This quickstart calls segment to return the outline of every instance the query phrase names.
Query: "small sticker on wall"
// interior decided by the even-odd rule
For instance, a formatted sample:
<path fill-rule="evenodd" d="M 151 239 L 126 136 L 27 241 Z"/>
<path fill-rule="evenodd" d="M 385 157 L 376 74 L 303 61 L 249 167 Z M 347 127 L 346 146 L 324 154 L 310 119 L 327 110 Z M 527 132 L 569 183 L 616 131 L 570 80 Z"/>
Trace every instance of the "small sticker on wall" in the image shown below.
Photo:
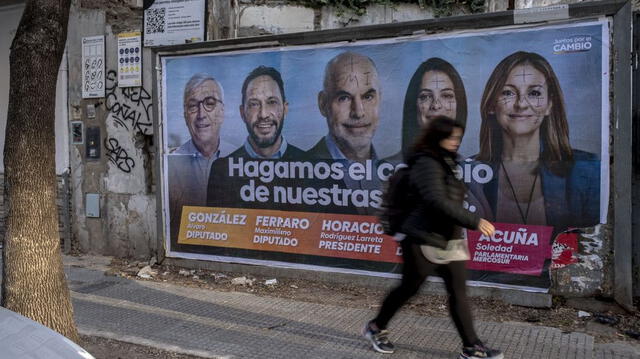
<path fill-rule="evenodd" d="M 118 34 L 118 87 L 137 87 L 142 85 L 142 62 L 141 39 L 140 32 L 130 32 Z"/>
<path fill-rule="evenodd" d="M 87 104 L 86 109 L 87 118 L 91 119 L 95 119 L 96 115 L 96 109 L 94 104 Z"/>
<path fill-rule="evenodd" d="M 181 44 L 202 41 L 205 33 L 205 0 L 182 0 L 180 1 L 157 1 L 144 11 L 144 46 L 155 46 Z"/>
<path fill-rule="evenodd" d="M 71 123 L 71 134 L 72 144 L 83 144 L 84 142 L 84 137 L 83 122 L 79 121 L 74 121 L 72 122 Z"/>

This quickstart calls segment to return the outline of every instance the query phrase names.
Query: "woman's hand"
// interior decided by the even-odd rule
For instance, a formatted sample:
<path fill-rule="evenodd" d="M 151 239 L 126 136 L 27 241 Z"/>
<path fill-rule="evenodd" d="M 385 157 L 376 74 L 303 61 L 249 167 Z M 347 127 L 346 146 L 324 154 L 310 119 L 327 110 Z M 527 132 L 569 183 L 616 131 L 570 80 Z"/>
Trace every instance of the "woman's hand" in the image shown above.
<path fill-rule="evenodd" d="M 495 233 L 495 228 L 493 224 L 486 220 L 481 218 L 479 222 L 477 230 L 479 230 L 483 235 L 487 236 L 491 236 Z"/>

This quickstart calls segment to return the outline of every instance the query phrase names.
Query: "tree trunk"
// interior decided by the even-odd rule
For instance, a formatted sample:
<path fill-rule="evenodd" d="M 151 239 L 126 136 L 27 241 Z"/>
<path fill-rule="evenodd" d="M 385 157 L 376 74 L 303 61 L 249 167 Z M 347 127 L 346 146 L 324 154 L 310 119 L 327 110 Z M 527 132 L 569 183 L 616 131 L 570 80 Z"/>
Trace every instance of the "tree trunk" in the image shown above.
<path fill-rule="evenodd" d="M 65 45 L 70 7 L 70 0 L 28 0 L 11 48 L 10 61 L 10 92 L 4 154 L 5 173 L 8 201 L 7 227 L 3 255 L 4 270 L 3 289 L 3 303 L 5 307 L 46 325 L 72 340 L 77 342 L 79 338 L 74 321 L 69 291 L 66 283 L 61 256 L 56 201 L 57 188 L 55 170 L 55 102 L 57 77 Z"/>

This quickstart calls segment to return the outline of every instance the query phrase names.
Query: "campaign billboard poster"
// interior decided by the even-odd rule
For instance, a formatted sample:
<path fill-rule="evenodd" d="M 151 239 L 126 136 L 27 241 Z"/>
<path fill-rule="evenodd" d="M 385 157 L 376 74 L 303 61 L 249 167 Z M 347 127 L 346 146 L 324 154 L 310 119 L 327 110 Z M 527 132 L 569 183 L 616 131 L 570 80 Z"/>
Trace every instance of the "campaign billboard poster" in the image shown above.
<path fill-rule="evenodd" d="M 384 234 L 377 218 L 386 179 L 403 164 L 417 135 L 436 114 L 451 117 L 465 126 L 458 164 L 459 176 L 468 188 L 464 207 L 496 224 L 497 232 L 490 238 L 470 229 L 466 234 L 471 257 L 468 263 L 471 281 L 494 286 L 520 287 L 543 292 L 549 288 L 555 237 L 572 230 L 606 222 L 609 190 L 609 25 L 607 20 L 415 36 L 366 41 L 209 53 L 162 56 L 161 107 L 163 138 L 163 194 L 168 256 L 393 277 L 397 277 L 403 261 L 397 240 Z"/>

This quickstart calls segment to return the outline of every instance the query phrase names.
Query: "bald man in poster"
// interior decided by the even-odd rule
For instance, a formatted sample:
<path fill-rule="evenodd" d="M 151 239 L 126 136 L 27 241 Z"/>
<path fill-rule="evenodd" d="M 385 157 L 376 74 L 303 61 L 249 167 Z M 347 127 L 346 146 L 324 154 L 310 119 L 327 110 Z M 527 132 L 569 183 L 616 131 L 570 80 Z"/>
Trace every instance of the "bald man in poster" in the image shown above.
<path fill-rule="evenodd" d="M 379 109 L 382 98 L 377 70 L 374 63 L 369 57 L 353 52 L 343 52 L 330 60 L 326 65 L 322 90 L 318 93 L 318 107 L 321 114 L 327 119 L 328 134 L 306 153 L 308 158 L 316 160 L 333 160 L 343 162 L 345 170 L 345 178 L 337 184 L 341 187 L 356 190 L 378 190 L 382 188 L 382 183 L 375 173 L 379 161 L 375 150 L 372 141 L 379 123 Z M 364 163 L 370 159 L 374 173 L 371 180 L 361 179 L 357 180 L 348 176 L 347 168 L 357 162 Z M 374 214 L 376 209 L 372 207 L 360 207 L 350 212 L 361 214 Z M 331 212 L 336 212 L 336 208 L 331 208 Z"/>
<path fill-rule="evenodd" d="M 331 159 L 363 162 L 368 159 L 377 160 L 376 151 L 371 143 L 379 122 L 379 107 L 381 100 L 381 93 L 377 70 L 374 63 L 369 57 L 353 52 L 344 52 L 331 59 L 326 66 L 322 90 L 318 95 L 318 107 L 321 114 L 326 117 L 329 133 L 307 152 L 308 156 L 315 159 Z"/>

